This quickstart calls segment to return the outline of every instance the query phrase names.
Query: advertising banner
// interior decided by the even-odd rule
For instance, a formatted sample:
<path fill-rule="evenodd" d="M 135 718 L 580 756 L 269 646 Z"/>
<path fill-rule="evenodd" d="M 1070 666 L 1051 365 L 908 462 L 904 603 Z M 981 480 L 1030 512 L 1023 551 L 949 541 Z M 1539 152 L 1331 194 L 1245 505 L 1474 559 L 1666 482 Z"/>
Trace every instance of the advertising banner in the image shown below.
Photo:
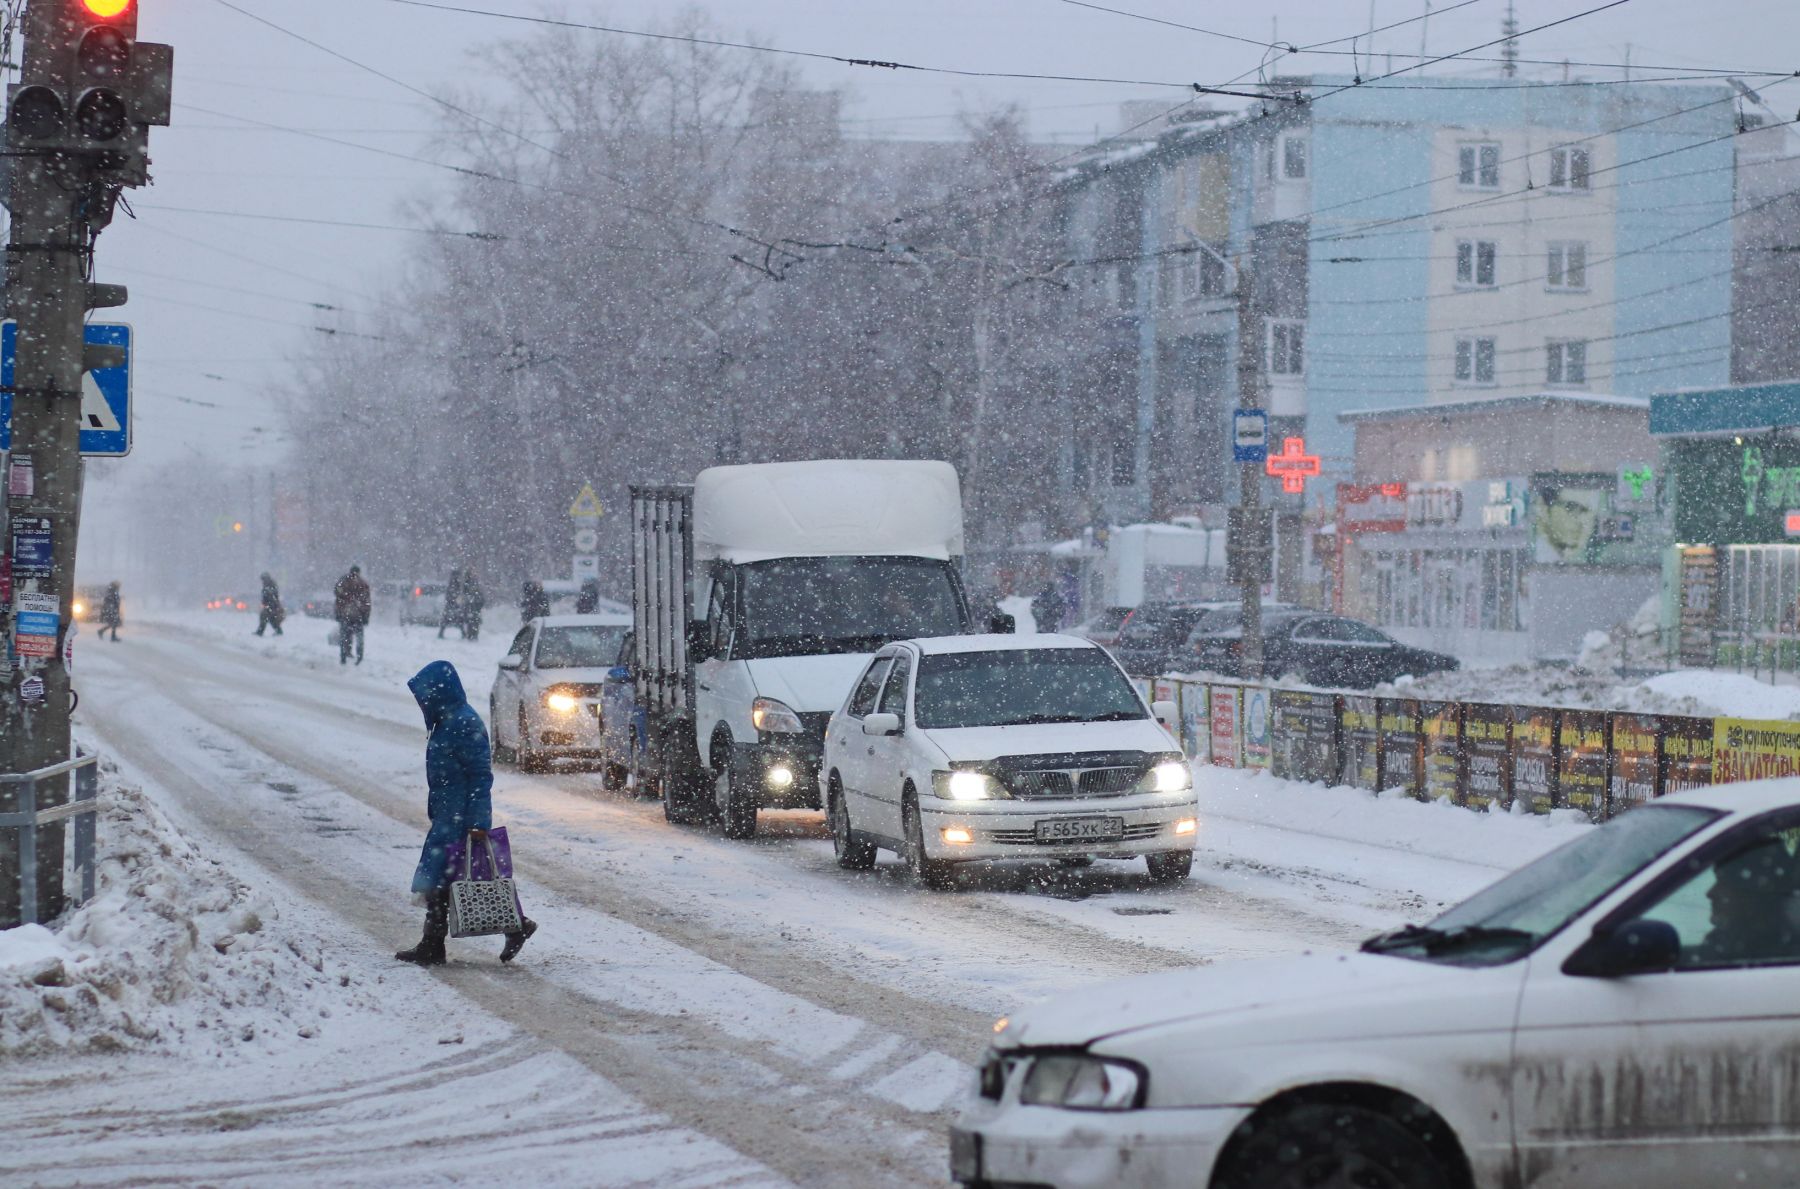
<path fill-rule="evenodd" d="M 1555 765 L 1554 710 L 1540 707 L 1515 707 L 1512 734 L 1512 788 L 1514 804 L 1521 803 L 1533 813 L 1547 813 L 1554 805 L 1554 788 L 1552 780 Z"/>
<path fill-rule="evenodd" d="M 1612 716 L 1612 762 L 1608 816 L 1615 816 L 1658 796 L 1658 776 L 1660 765 L 1658 739 L 1660 734 L 1658 717 L 1651 715 L 1619 713 Z"/>
<path fill-rule="evenodd" d="M 1665 715 L 1660 717 L 1663 753 L 1662 795 L 1667 795 L 1709 787 L 1713 782 L 1714 725 L 1712 719 Z"/>
<path fill-rule="evenodd" d="M 1418 797 L 1420 789 L 1420 703 L 1413 699 L 1378 699 L 1379 732 L 1381 737 L 1380 790 L 1400 788 Z"/>
<path fill-rule="evenodd" d="M 1713 779 L 1715 784 L 1756 780 L 1800 774 L 1800 723 L 1719 718 L 1714 720 Z"/>
<path fill-rule="evenodd" d="M 1281 689 L 1273 697 L 1273 770 L 1275 775 L 1289 779 L 1326 784 L 1337 784 L 1339 772 L 1338 723 L 1336 700 L 1333 695 Z"/>
<path fill-rule="evenodd" d="M 1582 810 L 1591 820 L 1598 821 L 1604 817 L 1608 769 L 1607 712 L 1586 710 L 1562 710 L 1558 716 L 1557 805 Z"/>
<path fill-rule="evenodd" d="M 1261 687 L 1246 687 L 1241 693 L 1242 719 L 1242 766 L 1249 768 L 1269 768 L 1272 760 L 1271 731 L 1271 690 Z"/>
<path fill-rule="evenodd" d="M 1369 696 L 1345 695 L 1342 700 L 1341 724 L 1342 772 L 1344 781 L 1352 787 L 1375 791 L 1379 788 L 1380 737 L 1377 699 Z"/>
<path fill-rule="evenodd" d="M 1206 759 L 1209 732 L 1207 687 L 1202 684 L 1181 681 L 1178 685 L 1183 750 L 1190 759 Z"/>
<path fill-rule="evenodd" d="M 1210 762 L 1216 766 L 1233 767 L 1241 766 L 1239 741 L 1240 701 L 1240 689 L 1236 687 L 1208 686 Z"/>
<path fill-rule="evenodd" d="M 1460 803 L 1476 808 L 1509 808 L 1511 803 L 1511 756 L 1512 712 L 1508 706 L 1470 702 L 1464 706 L 1463 726 L 1464 774 Z"/>
<path fill-rule="evenodd" d="M 1422 794 L 1426 800 L 1442 799 L 1454 801 L 1461 786 L 1463 762 L 1461 731 L 1462 707 L 1461 703 L 1429 701 L 1421 703 L 1422 750 L 1424 759 Z"/>

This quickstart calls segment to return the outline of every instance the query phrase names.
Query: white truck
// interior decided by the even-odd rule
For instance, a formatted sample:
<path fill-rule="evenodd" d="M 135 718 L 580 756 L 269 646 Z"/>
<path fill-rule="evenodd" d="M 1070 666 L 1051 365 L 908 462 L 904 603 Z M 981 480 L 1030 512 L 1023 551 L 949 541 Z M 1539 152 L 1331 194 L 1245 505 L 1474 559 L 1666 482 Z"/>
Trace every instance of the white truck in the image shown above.
<path fill-rule="evenodd" d="M 634 765 L 639 789 L 658 788 L 669 821 L 684 824 L 715 822 L 727 837 L 750 838 L 763 807 L 820 808 L 818 776 L 825 726 L 874 652 L 894 640 L 968 633 L 976 628 L 960 575 L 963 523 L 958 476 L 945 462 L 833 460 L 716 467 L 701 472 L 693 485 L 632 487 L 634 637 L 630 652 L 635 699 L 643 718 L 645 743 Z"/>

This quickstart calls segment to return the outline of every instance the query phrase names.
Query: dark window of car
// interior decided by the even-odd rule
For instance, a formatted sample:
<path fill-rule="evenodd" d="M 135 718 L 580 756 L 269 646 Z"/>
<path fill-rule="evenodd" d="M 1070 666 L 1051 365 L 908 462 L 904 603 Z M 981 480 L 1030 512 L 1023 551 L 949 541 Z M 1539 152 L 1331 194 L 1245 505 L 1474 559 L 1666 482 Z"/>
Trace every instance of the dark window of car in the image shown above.
<path fill-rule="evenodd" d="M 892 657 L 882 656 L 872 661 L 859 680 L 847 705 L 846 714 L 861 719 L 873 711 L 876 699 L 892 661 Z"/>
<path fill-rule="evenodd" d="M 1641 918 L 1665 922 L 1674 928 L 1682 943 L 1676 969 L 1800 964 L 1800 836 L 1800 815 L 1786 814 L 1745 830 L 1722 855 L 1691 860 L 1694 871 L 1683 882 L 1637 914 Z"/>
<path fill-rule="evenodd" d="M 1353 643 L 1383 645 L 1392 643 L 1392 639 L 1378 630 L 1356 621 L 1347 619 L 1338 619 L 1333 621 L 1339 634 L 1339 638 Z"/>
<path fill-rule="evenodd" d="M 1293 629 L 1292 638 L 1299 643 L 1323 641 L 1330 642 L 1340 642 L 1348 638 L 1340 626 L 1340 621 L 1324 618 L 1316 618 L 1297 622 Z"/>
<path fill-rule="evenodd" d="M 1021 649 L 927 655 L 921 658 L 914 696 L 917 725 L 925 729 L 1135 720 L 1148 717 L 1135 689 L 1109 656 L 1099 648 Z"/>
<path fill-rule="evenodd" d="M 534 667 L 538 669 L 563 668 L 600 668 L 610 666 L 619 654 L 620 644 L 627 630 L 622 626 L 584 625 L 544 626 L 539 632 Z"/>
<path fill-rule="evenodd" d="M 909 653 L 902 652 L 896 656 L 878 702 L 878 710 L 885 713 L 893 713 L 905 721 L 907 688 L 912 669 L 912 659 Z"/>
<path fill-rule="evenodd" d="M 509 647 L 508 655 L 518 655 L 524 662 L 530 659 L 533 629 L 532 625 L 527 625 L 519 631 Z"/>

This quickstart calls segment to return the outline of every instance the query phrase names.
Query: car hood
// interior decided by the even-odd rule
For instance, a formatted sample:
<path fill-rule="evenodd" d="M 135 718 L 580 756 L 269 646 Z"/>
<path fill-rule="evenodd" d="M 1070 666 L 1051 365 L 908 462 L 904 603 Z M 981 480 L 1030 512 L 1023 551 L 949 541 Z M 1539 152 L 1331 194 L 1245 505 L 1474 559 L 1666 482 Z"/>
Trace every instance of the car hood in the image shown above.
<path fill-rule="evenodd" d="M 1308 953 L 1292 957 L 1228 963 L 1136 977 L 1076 991 L 1018 1012 L 1009 1019 L 999 1041 L 1002 1045 L 1081 1046 L 1140 1030 L 1202 1020 L 1227 1028 L 1240 1042 L 1253 1040 L 1246 1032 L 1265 1020 L 1303 1012 L 1328 1036 L 1339 1027 L 1345 1040 L 1365 1036 L 1371 1018 L 1365 1007 L 1381 1007 L 1416 995 L 1453 997 L 1481 971 L 1364 953 Z"/>
<path fill-rule="evenodd" d="M 606 680 L 609 669 L 604 667 L 560 667 L 533 670 L 530 675 L 535 685 L 545 687 L 561 684 L 601 684 Z"/>
<path fill-rule="evenodd" d="M 1180 750 L 1165 730 L 1152 719 L 1135 721 L 958 728 L 924 729 L 923 734 L 953 762 L 979 762 L 1007 756 L 1079 752 L 1122 751 L 1164 752 Z"/>
<path fill-rule="evenodd" d="M 840 709 L 853 683 L 872 657 L 872 653 L 863 653 L 764 658 L 745 662 L 758 695 L 778 699 L 796 712 L 831 712 Z"/>

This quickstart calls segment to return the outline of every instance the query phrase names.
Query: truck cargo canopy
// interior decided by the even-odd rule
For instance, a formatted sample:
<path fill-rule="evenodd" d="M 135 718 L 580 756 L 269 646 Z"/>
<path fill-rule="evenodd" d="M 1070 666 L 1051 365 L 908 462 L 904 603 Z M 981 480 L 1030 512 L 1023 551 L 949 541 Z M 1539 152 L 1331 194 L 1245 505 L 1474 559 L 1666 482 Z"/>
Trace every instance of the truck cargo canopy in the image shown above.
<path fill-rule="evenodd" d="M 826 460 L 717 467 L 700 472 L 694 486 L 695 551 L 698 558 L 744 563 L 783 557 L 830 556 L 910 556 L 945 560 L 963 553 L 963 522 L 959 479 L 953 466 L 942 461 Z"/>

